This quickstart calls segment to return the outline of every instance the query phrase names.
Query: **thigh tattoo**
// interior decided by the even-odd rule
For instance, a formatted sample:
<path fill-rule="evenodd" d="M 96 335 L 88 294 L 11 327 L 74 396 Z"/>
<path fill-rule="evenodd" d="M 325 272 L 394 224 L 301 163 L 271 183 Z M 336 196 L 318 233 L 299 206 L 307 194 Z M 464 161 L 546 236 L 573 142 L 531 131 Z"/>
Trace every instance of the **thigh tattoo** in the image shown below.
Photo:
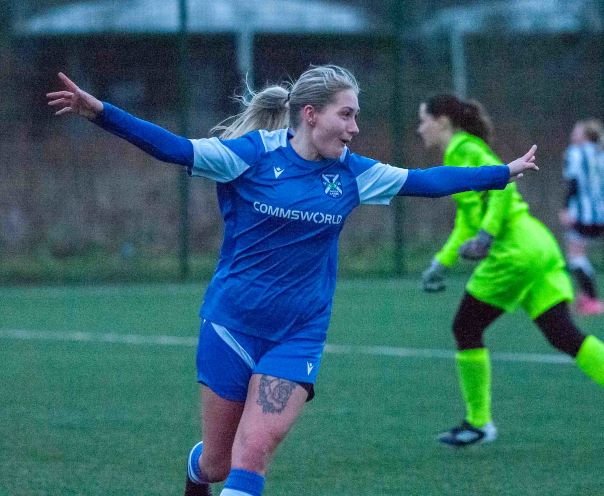
<path fill-rule="evenodd" d="M 285 408 L 290 397 L 297 384 L 287 380 L 263 375 L 260 377 L 259 392 L 259 396 L 257 400 L 257 404 L 262 407 L 263 413 L 275 413 L 280 414 Z"/>

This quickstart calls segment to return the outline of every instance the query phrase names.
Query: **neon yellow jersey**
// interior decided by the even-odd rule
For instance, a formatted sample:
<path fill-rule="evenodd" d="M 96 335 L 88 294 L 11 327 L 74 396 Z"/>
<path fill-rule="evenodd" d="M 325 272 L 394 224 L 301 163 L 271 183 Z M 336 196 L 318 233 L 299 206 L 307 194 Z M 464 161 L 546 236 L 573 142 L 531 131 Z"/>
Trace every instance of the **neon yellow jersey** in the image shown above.
<path fill-rule="evenodd" d="M 484 230 L 495 237 L 499 236 L 508 222 L 528 212 L 528 206 L 518 191 L 515 183 L 510 183 L 505 189 L 479 192 L 470 191 L 452 195 L 457 207 L 454 227 L 445 244 L 435 257 L 443 266 L 452 267 L 458 261 L 458 250 L 464 242 L 476 235 L 479 230 Z M 481 138 L 465 132 L 461 131 L 454 134 L 444 154 L 444 165 L 453 166 L 469 166 L 498 165 L 503 163 L 500 159 Z"/>

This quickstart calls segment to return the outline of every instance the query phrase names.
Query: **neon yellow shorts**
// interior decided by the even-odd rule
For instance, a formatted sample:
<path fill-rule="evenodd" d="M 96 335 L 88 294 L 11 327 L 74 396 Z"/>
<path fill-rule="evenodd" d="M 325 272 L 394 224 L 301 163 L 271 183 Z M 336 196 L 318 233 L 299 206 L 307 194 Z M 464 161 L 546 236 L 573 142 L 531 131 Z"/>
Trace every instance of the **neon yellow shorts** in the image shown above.
<path fill-rule="evenodd" d="M 565 261 L 558 244 L 551 232 L 541 222 L 529 215 L 522 215 L 503 231 L 503 235 L 495 240 L 487 257 L 476 268 L 466 286 L 467 292 L 479 300 L 509 312 L 522 308 L 533 320 L 547 310 L 560 302 L 573 300 L 573 289 L 571 280 L 566 269 Z"/>

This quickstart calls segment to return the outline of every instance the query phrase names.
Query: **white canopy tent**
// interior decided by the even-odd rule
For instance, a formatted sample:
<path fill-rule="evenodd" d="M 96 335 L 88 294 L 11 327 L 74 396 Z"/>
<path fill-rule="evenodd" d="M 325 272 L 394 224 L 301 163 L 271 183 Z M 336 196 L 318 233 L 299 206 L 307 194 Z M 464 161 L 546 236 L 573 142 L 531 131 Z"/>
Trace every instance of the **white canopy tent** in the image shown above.
<path fill-rule="evenodd" d="M 253 60 L 254 38 L 255 34 L 279 34 L 354 35 L 375 32 L 375 25 L 364 10 L 341 2 L 321 0 L 90 0 L 48 9 L 32 17 L 18 20 L 13 27 L 15 36 L 32 37 L 116 34 L 124 36 L 146 34 L 163 34 L 179 36 L 182 42 L 187 34 L 231 34 L 235 37 L 237 66 L 240 73 L 253 81 Z M 186 277 L 188 270 L 188 187 L 186 178 L 183 174 L 180 178 L 181 204 L 180 265 L 181 276 Z M 186 109 L 181 114 L 181 132 L 186 135 Z"/>
<path fill-rule="evenodd" d="M 361 34 L 375 31 L 375 24 L 363 9 L 340 2 L 321 0 L 186 0 L 186 33 L 199 34 L 233 33 L 237 40 L 237 56 L 238 68 L 242 74 L 252 74 L 253 38 L 256 33 L 291 34 Z M 177 34 L 181 29 L 181 0 L 94 0 L 75 3 L 53 8 L 29 18 L 20 20 L 15 25 L 15 34 L 23 36 L 88 35 L 112 33 L 125 34 Z"/>

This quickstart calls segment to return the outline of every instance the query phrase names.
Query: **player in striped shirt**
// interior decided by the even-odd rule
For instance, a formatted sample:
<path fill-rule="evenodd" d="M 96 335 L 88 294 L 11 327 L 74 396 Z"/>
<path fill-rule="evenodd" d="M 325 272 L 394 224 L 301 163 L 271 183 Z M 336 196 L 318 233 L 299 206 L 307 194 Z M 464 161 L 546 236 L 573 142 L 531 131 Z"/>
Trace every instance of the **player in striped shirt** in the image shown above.
<path fill-rule="evenodd" d="M 560 212 L 559 218 L 565 229 L 566 255 L 569 268 L 575 277 L 580 290 L 577 300 L 577 312 L 583 315 L 595 315 L 604 313 L 604 303 L 598 297 L 595 271 L 587 256 L 588 240 L 600 237 L 604 234 L 604 150 L 602 146 L 603 127 L 600 121 L 592 118 L 578 121 L 571 132 L 571 145 L 566 149 L 563 171 L 563 175 L 567 183 L 566 208 Z"/>

